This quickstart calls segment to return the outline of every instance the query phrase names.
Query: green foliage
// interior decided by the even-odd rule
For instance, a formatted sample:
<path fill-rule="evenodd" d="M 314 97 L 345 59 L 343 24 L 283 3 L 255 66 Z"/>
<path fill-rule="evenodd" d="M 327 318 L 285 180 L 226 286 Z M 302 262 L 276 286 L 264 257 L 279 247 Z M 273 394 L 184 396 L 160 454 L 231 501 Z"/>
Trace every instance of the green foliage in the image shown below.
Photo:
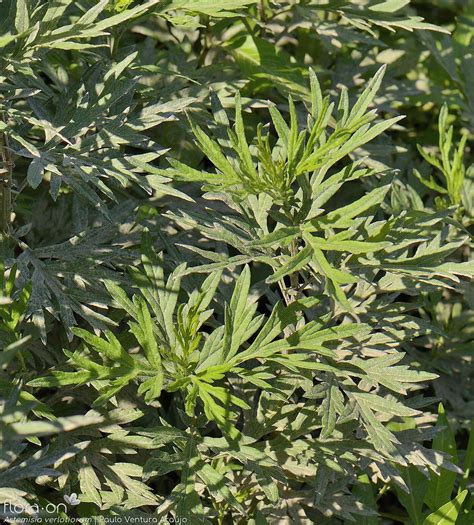
<path fill-rule="evenodd" d="M 431 514 L 424 520 L 423 525 L 430 525 L 435 524 L 440 525 L 445 524 L 456 523 L 459 515 L 459 510 L 467 495 L 467 491 L 462 491 L 456 498 L 442 506 L 435 512 Z"/>
<path fill-rule="evenodd" d="M 0 12 L 0 518 L 8 523 L 35 518 L 36 522 L 68 521 L 227 524 L 440 524 L 473 525 L 474 409 L 472 243 L 474 208 L 472 129 L 474 122 L 474 2 L 470 1 L 348 0 L 271 1 L 137 0 L 2 0 Z"/>
<path fill-rule="evenodd" d="M 453 144 L 453 126 L 448 127 L 447 120 L 449 118 L 447 105 L 444 105 L 441 111 L 439 119 L 439 147 L 441 160 L 428 153 L 424 148 L 419 147 L 420 152 L 426 161 L 440 171 L 444 178 L 446 188 L 439 185 L 432 177 L 428 180 L 423 178 L 417 171 L 415 173 L 422 183 L 431 189 L 449 197 L 449 204 L 457 206 L 461 204 L 462 191 L 465 178 L 465 167 L 463 163 L 463 155 L 467 140 L 467 134 L 463 135 L 451 159 Z"/>

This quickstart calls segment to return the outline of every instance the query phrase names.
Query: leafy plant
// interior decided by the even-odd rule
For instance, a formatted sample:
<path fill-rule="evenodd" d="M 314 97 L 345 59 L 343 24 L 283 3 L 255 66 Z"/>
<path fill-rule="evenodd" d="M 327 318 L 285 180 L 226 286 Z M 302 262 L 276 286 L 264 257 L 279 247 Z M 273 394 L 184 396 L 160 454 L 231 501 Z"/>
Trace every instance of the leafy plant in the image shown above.
<path fill-rule="evenodd" d="M 432 177 L 428 180 L 424 178 L 417 171 L 415 173 L 422 183 L 431 189 L 448 197 L 450 205 L 459 206 L 461 202 L 463 185 L 465 180 L 465 167 L 463 163 L 463 155 L 467 140 L 467 134 L 463 135 L 452 156 L 453 140 L 453 126 L 448 126 L 447 121 L 449 116 L 447 106 L 443 106 L 439 118 L 439 148 L 441 156 L 440 160 L 427 152 L 424 148 L 420 147 L 419 150 L 425 160 L 430 164 L 440 171 L 444 178 L 446 188 L 440 185 Z"/>
<path fill-rule="evenodd" d="M 2 0 L 0 10 L 0 516 L 6 523 L 69 521 L 231 524 L 441 524 L 471 525 L 473 517 L 474 414 L 472 244 L 474 192 L 472 148 L 473 14 L 473 1 L 345 0 L 278 2 L 263 0 L 78 1 Z"/>
<path fill-rule="evenodd" d="M 106 333 L 104 339 L 79 329 L 74 330 L 85 344 L 73 353 L 65 351 L 74 372 L 53 371 L 52 375 L 30 381 L 28 386 L 43 387 L 93 384 L 99 393 L 94 405 L 101 406 L 109 400 L 118 405 L 133 392 L 147 403 L 160 399 L 164 392 L 174 393 L 172 404 L 183 411 L 181 417 L 189 429 L 166 426 L 159 430 L 171 439 L 181 435 L 182 444 L 164 441 L 165 448 L 154 453 L 155 458 L 144 465 L 147 479 L 163 473 L 162 456 L 172 463 L 165 470 L 181 470 L 181 482 L 169 496 L 176 504 L 176 519 L 199 519 L 192 510 L 199 500 L 205 516 L 225 516 L 233 510 L 236 519 L 251 514 L 254 498 L 260 499 L 259 510 L 265 515 L 271 512 L 279 493 L 295 490 L 287 477 L 296 469 L 315 471 L 317 481 L 325 487 L 327 498 L 319 496 L 314 508 L 322 511 L 337 495 L 333 487 L 348 482 L 354 461 L 368 458 L 375 474 L 385 467 L 397 481 L 397 475 L 390 463 L 405 465 L 407 456 L 421 465 L 439 469 L 422 446 L 413 443 L 413 434 L 406 443 L 403 433 L 393 433 L 377 419 L 376 414 L 384 414 L 388 420 L 402 417 L 416 419 L 420 412 L 399 402 L 394 394 L 406 392 L 418 383 L 429 380 L 431 376 L 398 364 L 404 356 L 396 352 L 370 358 L 360 350 L 378 346 L 379 337 L 368 324 L 347 322 L 336 326 L 316 320 L 306 323 L 297 330 L 290 328 L 304 322 L 304 313 L 320 301 L 309 297 L 294 301 L 288 307 L 277 303 L 267 319 L 255 314 L 257 303 L 249 298 L 251 275 L 247 266 L 241 273 L 223 313 L 223 321 L 209 308 L 220 279 L 220 272 L 212 273 L 185 303 L 179 303 L 181 266 L 165 280 L 162 260 L 154 258 L 147 241 L 143 248 L 144 274 L 137 272 L 135 278 L 143 295 L 135 295 L 131 301 L 122 290 L 109 282 L 108 289 L 118 304 L 131 315 L 129 336 Z M 267 393 L 265 405 L 272 400 L 282 407 L 270 419 L 263 411 L 255 425 L 252 407 L 241 397 L 255 396 L 259 390 Z M 231 471 L 238 471 L 244 479 L 250 477 L 256 468 L 257 481 L 243 487 L 232 484 Z M 275 438 L 271 429 L 281 427 L 291 413 L 301 415 Z M 303 395 L 299 401 L 294 374 L 301 375 Z M 198 479 L 208 484 L 206 496 L 195 485 Z M 216 452 L 223 463 L 217 471 L 211 459 Z M 330 451 L 340 451 L 342 460 L 329 460 Z M 277 463 L 287 453 L 294 466 Z M 281 439 L 291 444 L 289 450 L 279 450 Z M 189 459 L 187 463 L 173 459 L 183 455 Z M 301 475 L 295 478 L 311 484 L 307 476 Z M 203 455 L 199 452 L 201 443 L 209 451 Z M 342 451 L 352 447 L 352 453 L 346 457 Z M 289 328 L 290 336 L 279 338 Z M 141 350 L 137 354 L 131 350 L 137 345 Z M 449 470 L 454 466 L 442 462 Z M 319 440 L 311 437 L 320 432 Z M 223 509 L 218 502 L 227 502 Z"/>

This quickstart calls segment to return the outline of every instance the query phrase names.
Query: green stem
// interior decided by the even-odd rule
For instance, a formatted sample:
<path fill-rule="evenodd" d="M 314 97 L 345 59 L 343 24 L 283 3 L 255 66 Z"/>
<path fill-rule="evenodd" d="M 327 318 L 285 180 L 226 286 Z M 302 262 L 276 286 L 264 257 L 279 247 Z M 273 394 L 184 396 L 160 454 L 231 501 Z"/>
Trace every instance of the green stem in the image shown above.
<path fill-rule="evenodd" d="M 389 485 L 384 485 L 379 491 L 376 497 L 376 500 L 380 499 L 389 489 Z"/>
<path fill-rule="evenodd" d="M 259 0 L 258 7 L 257 6 L 258 13 L 258 17 L 261 23 L 261 35 L 259 36 L 265 36 L 266 30 L 265 26 L 266 22 L 265 1 L 266 0 Z"/>
<path fill-rule="evenodd" d="M 395 514 L 383 512 L 380 512 L 379 515 L 384 518 L 390 519 L 397 522 L 405 524 L 407 520 L 406 519 Z"/>
<path fill-rule="evenodd" d="M 290 275 L 291 293 L 290 301 L 293 302 L 295 301 L 299 283 L 299 278 L 298 280 L 299 272 L 295 272 Z M 292 240 L 290 247 L 290 254 L 293 258 L 298 252 L 298 247 L 296 241 Z"/>
<path fill-rule="evenodd" d="M 211 47 L 210 36 L 210 20 L 208 16 L 202 16 L 205 21 L 205 26 L 201 34 L 202 48 L 198 60 L 198 65 L 199 67 L 203 66 L 207 55 Z"/>
<path fill-rule="evenodd" d="M 1 161 L 0 178 L 0 232 L 3 236 L 9 234 L 11 215 L 11 197 L 12 173 L 13 165 L 7 137 L 3 132 L 0 136 L 0 157 Z"/>

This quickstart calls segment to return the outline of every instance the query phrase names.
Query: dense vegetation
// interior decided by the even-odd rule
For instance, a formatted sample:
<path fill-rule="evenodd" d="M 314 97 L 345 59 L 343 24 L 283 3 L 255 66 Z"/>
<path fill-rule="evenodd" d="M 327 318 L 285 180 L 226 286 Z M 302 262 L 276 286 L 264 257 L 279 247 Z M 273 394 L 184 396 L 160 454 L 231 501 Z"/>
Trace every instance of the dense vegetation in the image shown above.
<path fill-rule="evenodd" d="M 136 0 L 3 0 L 0 4 L 0 318 L 0 517 L 7 522 L 104 523 L 271 524 L 351 524 L 472 525 L 474 521 L 474 366 L 474 260 L 471 253 L 474 218 L 474 168 L 472 150 L 474 115 L 474 0 Z"/>

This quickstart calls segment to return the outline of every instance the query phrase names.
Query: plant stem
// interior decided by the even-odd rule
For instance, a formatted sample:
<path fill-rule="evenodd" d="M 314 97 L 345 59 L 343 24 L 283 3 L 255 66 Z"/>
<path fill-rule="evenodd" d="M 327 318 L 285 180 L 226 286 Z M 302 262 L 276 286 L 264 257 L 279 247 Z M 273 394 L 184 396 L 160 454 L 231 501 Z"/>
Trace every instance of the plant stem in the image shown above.
<path fill-rule="evenodd" d="M 407 521 L 406 519 L 395 514 L 385 512 L 381 512 L 378 514 L 382 517 L 393 520 L 394 521 L 405 524 Z"/>
<path fill-rule="evenodd" d="M 257 7 L 258 13 L 258 17 L 261 23 L 261 32 L 260 36 L 262 37 L 265 36 L 266 30 L 265 24 L 266 24 L 265 2 L 265 1 L 266 0 L 259 0 L 258 6 Z"/>
<path fill-rule="evenodd" d="M 265 23 L 266 19 L 265 10 L 265 0 L 259 0 L 258 7 L 259 18 L 261 22 Z"/>
<path fill-rule="evenodd" d="M 198 61 L 198 64 L 200 67 L 204 65 L 206 57 L 211 47 L 210 42 L 210 20 L 208 16 L 204 16 L 205 23 L 205 27 L 201 33 L 202 46 Z"/>
<path fill-rule="evenodd" d="M 290 275 L 291 292 L 290 301 L 290 302 L 294 302 L 296 299 L 296 295 L 298 290 L 299 284 L 299 278 L 298 280 L 299 272 L 295 272 Z M 290 253 L 291 257 L 294 257 L 298 252 L 298 247 L 296 241 L 292 240 L 290 247 Z"/>
<path fill-rule="evenodd" d="M 12 175 L 13 164 L 6 134 L 0 132 L 0 156 L 2 164 L 0 171 L 0 233 L 4 235 L 8 234 L 10 225 L 11 207 L 11 197 Z"/>
<path fill-rule="evenodd" d="M 299 272 L 294 272 L 289 276 L 290 280 L 290 287 L 286 289 L 283 278 L 280 282 L 280 287 L 283 293 L 287 307 L 296 300 L 298 296 L 299 282 Z M 295 256 L 298 252 L 298 247 L 297 242 L 293 240 L 290 245 L 289 250 L 289 254 L 291 257 Z M 289 325 L 284 329 L 284 333 L 285 337 L 289 337 L 296 329 L 296 325 Z M 286 349 L 283 353 L 287 353 Z"/>

